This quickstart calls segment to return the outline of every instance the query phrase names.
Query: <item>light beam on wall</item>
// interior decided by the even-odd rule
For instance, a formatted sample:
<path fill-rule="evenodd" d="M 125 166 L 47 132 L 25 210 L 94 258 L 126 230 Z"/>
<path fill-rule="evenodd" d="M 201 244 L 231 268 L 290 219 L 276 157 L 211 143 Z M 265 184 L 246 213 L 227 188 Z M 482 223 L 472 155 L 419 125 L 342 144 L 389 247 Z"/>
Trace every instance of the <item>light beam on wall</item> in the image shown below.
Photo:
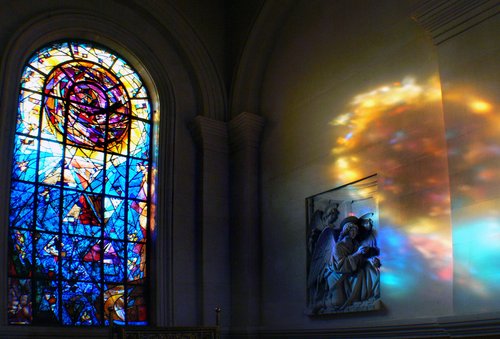
<path fill-rule="evenodd" d="M 450 284 L 453 277 L 452 246 L 450 227 L 450 204 L 446 158 L 446 145 L 443 126 L 441 132 L 441 141 L 436 141 L 430 127 L 437 110 L 442 118 L 441 99 L 441 88 L 438 77 L 433 77 L 427 81 L 419 83 L 416 78 L 408 76 L 402 80 L 386 84 L 353 96 L 345 111 L 336 116 L 329 122 L 338 137 L 331 153 L 334 159 L 330 174 L 340 182 L 349 182 L 377 171 L 381 176 L 381 188 L 379 192 L 381 215 L 380 241 L 383 265 L 381 279 L 382 285 L 388 287 L 384 292 L 398 299 L 413 293 L 423 275 L 432 281 Z M 414 172 L 412 162 L 423 158 L 430 163 L 445 164 L 434 171 Z M 438 190 L 434 187 L 445 187 Z"/>

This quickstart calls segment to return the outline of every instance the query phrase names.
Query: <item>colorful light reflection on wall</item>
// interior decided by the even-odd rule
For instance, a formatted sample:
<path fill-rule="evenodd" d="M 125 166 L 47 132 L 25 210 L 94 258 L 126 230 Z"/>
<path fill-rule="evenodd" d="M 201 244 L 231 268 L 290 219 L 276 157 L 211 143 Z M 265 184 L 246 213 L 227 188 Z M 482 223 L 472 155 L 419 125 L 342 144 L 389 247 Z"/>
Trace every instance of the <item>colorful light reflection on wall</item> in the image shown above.
<path fill-rule="evenodd" d="M 385 84 L 354 96 L 344 113 L 337 115 L 330 123 L 336 134 L 340 136 L 332 150 L 332 155 L 335 159 L 331 169 L 332 176 L 342 184 L 375 173 L 380 175 L 379 201 L 380 205 L 380 245 L 382 254 L 382 297 L 403 298 L 414 295 L 423 276 L 434 286 L 440 284 L 451 291 L 453 275 L 452 245 L 450 215 L 450 195 L 449 191 L 446 144 L 441 103 L 441 89 L 438 77 L 432 77 L 427 81 L 419 82 L 413 77 L 406 77 L 402 80 Z"/>
<path fill-rule="evenodd" d="M 423 276 L 431 282 L 442 283 L 446 290 L 453 290 L 453 310 L 459 313 L 497 311 L 496 296 L 500 296 L 498 281 L 500 277 L 500 219 L 499 204 L 500 170 L 498 164 L 500 153 L 500 119 L 496 102 L 487 83 L 483 92 L 467 84 L 449 83 L 441 99 L 441 89 L 437 76 L 421 84 L 415 78 L 408 77 L 401 81 L 387 84 L 354 96 L 345 113 L 336 116 L 330 123 L 340 136 L 332 152 L 335 159 L 331 173 L 343 183 L 376 171 L 380 174 L 381 182 L 380 196 L 381 212 L 380 242 L 384 254 L 381 280 L 387 294 L 394 298 L 404 298 L 414 294 Z M 442 114 L 441 101 L 445 106 Z"/>
<path fill-rule="evenodd" d="M 10 324 L 102 325 L 114 321 L 132 325 L 147 325 L 146 292 L 147 283 L 146 256 L 151 215 L 152 164 L 150 135 L 152 128 L 152 114 L 148 94 L 140 77 L 123 59 L 108 51 L 89 43 L 73 42 L 53 43 L 37 51 L 29 60 L 22 73 L 14 151 L 10 208 L 9 253 L 9 295 L 8 316 Z"/>
<path fill-rule="evenodd" d="M 472 312 L 499 311 L 499 307 L 497 300 L 500 296 L 500 287 L 498 283 L 500 276 L 500 210 L 499 206 L 500 172 L 499 162 L 500 150 L 500 120 L 497 95 L 498 91 L 497 79 L 492 80 L 488 75 L 482 74 L 482 81 L 473 85 L 466 81 L 449 81 L 443 92 L 443 98 L 448 139 L 453 231 L 453 249 L 455 265 L 454 276 L 455 309 L 459 312 L 465 313 Z"/>

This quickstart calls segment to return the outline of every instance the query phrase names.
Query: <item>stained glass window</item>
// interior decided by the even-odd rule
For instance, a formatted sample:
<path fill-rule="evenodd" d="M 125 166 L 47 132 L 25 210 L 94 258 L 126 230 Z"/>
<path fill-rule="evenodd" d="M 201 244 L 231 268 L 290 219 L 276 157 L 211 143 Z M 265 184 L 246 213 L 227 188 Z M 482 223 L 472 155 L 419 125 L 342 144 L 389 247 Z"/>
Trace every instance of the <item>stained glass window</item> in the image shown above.
<path fill-rule="evenodd" d="M 23 71 L 21 79 L 13 159 L 10 210 L 8 280 L 8 320 L 10 324 L 105 325 L 111 321 L 127 325 L 147 325 L 147 256 L 149 241 L 148 235 L 152 218 L 152 147 L 150 139 L 153 123 L 151 106 L 147 91 L 141 78 L 125 60 L 109 50 L 87 42 L 56 42 L 39 50 L 32 55 Z"/>

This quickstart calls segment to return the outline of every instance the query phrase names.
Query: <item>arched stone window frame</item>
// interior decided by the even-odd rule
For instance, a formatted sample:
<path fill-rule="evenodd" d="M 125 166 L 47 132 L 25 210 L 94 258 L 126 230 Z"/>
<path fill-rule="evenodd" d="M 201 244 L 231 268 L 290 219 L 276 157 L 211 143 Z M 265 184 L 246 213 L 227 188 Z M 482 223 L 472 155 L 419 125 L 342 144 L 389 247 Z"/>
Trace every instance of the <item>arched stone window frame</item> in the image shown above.
<path fill-rule="evenodd" d="M 0 148 L 5 155 L 5 161 L 0 162 L 0 194 L 7 198 L 10 193 L 10 177 L 19 88 L 22 70 L 30 55 L 36 50 L 53 41 L 75 39 L 97 43 L 121 54 L 141 76 L 149 91 L 153 111 L 159 111 L 160 120 L 156 127 L 161 131 L 156 144 L 158 157 L 156 161 L 158 173 L 157 181 L 156 228 L 153 235 L 153 250 L 150 258 L 151 276 L 154 287 L 151 293 L 154 304 L 150 312 L 152 325 L 167 326 L 174 324 L 173 307 L 173 256 L 172 249 L 174 146 L 176 115 L 179 110 L 192 110 L 193 116 L 203 111 L 206 116 L 221 118 L 225 113 L 225 98 L 221 80 L 200 40 L 178 13 L 160 2 L 158 10 L 171 19 L 161 23 L 155 20 L 146 20 L 144 16 L 138 18 L 144 30 L 156 30 L 156 34 L 146 35 L 131 30 L 130 25 L 126 26 L 90 11 L 71 10 L 51 11 L 34 18 L 14 33 L 1 58 L 0 77 L 1 100 L 0 113 L 0 125 L 2 132 L 0 139 Z M 0 204 L 0 243 L 1 253 L 0 270 L 7 272 L 8 199 L 4 199 Z M 7 277 L 3 274 L 0 283 L 0 305 L 7 305 Z M 188 88 L 194 92 L 196 102 L 188 104 L 186 98 L 179 99 L 177 93 Z M 0 327 L 7 324 L 7 308 L 0 309 Z"/>
<path fill-rule="evenodd" d="M 2 138 L 2 149 L 9 150 L 9 159 L 12 159 L 13 137 L 16 123 L 17 99 L 22 71 L 30 54 L 50 42 L 63 39 L 81 39 L 98 42 L 99 44 L 120 52 L 138 72 L 150 91 L 152 110 L 161 114 L 160 125 L 163 118 L 168 121 L 168 117 L 174 109 L 173 105 L 168 100 L 171 95 L 167 77 L 154 79 L 149 69 L 160 69 L 160 66 L 145 66 L 139 53 L 134 52 L 148 47 L 140 45 L 141 41 L 136 41 L 129 35 L 120 33 L 118 26 L 113 36 L 123 36 L 119 43 L 104 36 L 95 35 L 100 25 L 96 25 L 93 29 L 70 29 L 64 21 L 52 21 L 49 28 L 46 24 L 46 20 L 42 19 L 34 22 L 13 41 L 8 49 L 8 56 L 4 63 L 2 76 L 3 92 L 3 124 L 5 133 L 9 138 Z M 158 265 L 165 266 L 161 261 L 165 257 L 158 254 L 158 246 L 166 247 L 164 241 L 168 241 L 168 237 L 159 238 L 161 233 L 169 229 L 155 230 L 156 243 L 150 260 L 153 268 Z M 9 197 L 10 179 L 9 174 L 11 161 L 5 161 L 0 165 L 2 174 L 1 182 L 6 184 L 1 187 L 3 197 Z M 6 249 L 8 236 L 6 234 L 8 220 L 1 219 L 2 249 Z M 165 211 L 169 208 L 159 201 L 156 215 L 157 222 L 165 218 Z M 153 269 L 151 278 L 155 286 L 167 277 L 154 274 L 157 270 Z M 161 300 L 167 305 L 168 295 L 158 296 L 158 290 L 153 288 L 153 300 Z M 3 278 L 0 282 L 0 288 L 3 292 L 7 290 L 6 282 Z M 76 20 L 85 20 L 83 15 L 73 15 L 68 16 Z M 164 182 L 168 179 L 168 175 L 159 174 L 159 181 Z M 152 318 L 158 313 L 157 305 L 152 305 Z M 153 159 L 159 166 L 161 162 L 168 163 L 168 159 Z M 2 260 L 0 269 L 6 272 L 6 260 Z M 5 292 L 1 294 L 1 302 L 6 306 Z M 166 146 L 155 140 L 156 147 L 162 149 Z M 163 143 L 168 142 L 168 136 L 162 136 Z M 1 209 L 8 212 L 8 207 L 2 204 Z M 6 315 L 2 313 L 2 323 L 5 324 Z M 158 323 L 160 319 L 156 318 L 151 322 Z M 158 84 L 167 82 L 160 88 Z M 7 252 L 2 256 L 7 259 Z M 37 27 L 38 36 L 34 34 Z M 109 23 L 101 23 L 105 25 L 109 27 Z M 68 17 L 62 14 L 61 18 Z M 3 212 L 2 215 L 9 215 Z M 168 130 L 164 134 L 169 134 Z"/>

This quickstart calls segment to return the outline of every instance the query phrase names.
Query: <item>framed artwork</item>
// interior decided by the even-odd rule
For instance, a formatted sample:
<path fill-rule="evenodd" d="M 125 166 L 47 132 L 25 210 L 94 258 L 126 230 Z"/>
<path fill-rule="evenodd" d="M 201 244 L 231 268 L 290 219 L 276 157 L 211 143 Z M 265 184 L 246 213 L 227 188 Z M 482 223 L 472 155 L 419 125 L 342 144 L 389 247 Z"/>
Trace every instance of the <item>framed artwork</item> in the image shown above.
<path fill-rule="evenodd" d="M 307 218 L 307 235 L 306 239 L 307 253 L 307 313 L 312 316 L 320 315 L 377 310 L 381 308 L 380 291 L 380 250 L 377 244 L 378 218 L 377 189 L 377 175 L 371 176 L 306 198 Z"/>

